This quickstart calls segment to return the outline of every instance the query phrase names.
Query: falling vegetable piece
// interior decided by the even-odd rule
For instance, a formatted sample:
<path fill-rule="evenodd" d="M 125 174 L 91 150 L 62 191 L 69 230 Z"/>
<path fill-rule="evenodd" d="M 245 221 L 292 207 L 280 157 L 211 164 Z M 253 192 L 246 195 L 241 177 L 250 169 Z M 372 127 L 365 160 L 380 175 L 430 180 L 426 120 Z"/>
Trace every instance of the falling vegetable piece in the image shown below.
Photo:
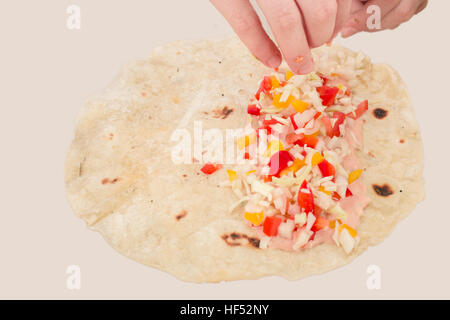
<path fill-rule="evenodd" d="M 258 226 L 261 224 L 264 219 L 264 215 L 262 211 L 260 212 L 253 212 L 255 213 L 249 212 L 245 212 L 244 214 L 244 218 L 253 224 L 253 225 Z"/>
<path fill-rule="evenodd" d="M 279 217 L 274 216 L 272 217 L 266 217 L 266 218 L 263 225 L 263 231 L 268 237 L 275 236 L 278 234 L 278 228 L 282 221 L 283 220 Z"/>
<path fill-rule="evenodd" d="M 201 169 L 202 172 L 208 175 L 212 174 L 223 167 L 219 164 L 215 165 L 210 163 L 206 163 Z"/>
<path fill-rule="evenodd" d="M 357 180 L 360 176 L 362 174 L 363 170 L 359 169 L 357 170 L 355 170 L 350 173 L 349 172 L 348 180 L 348 184 L 350 184 Z"/>

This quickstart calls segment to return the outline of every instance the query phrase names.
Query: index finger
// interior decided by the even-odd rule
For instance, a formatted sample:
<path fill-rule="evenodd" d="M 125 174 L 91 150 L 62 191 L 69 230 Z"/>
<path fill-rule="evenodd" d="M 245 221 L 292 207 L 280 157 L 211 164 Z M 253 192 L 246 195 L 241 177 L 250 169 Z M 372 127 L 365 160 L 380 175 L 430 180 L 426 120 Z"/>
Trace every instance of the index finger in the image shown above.
<path fill-rule="evenodd" d="M 258 16 L 249 1 L 250 0 L 229 0 L 225 1 L 221 0 L 210 0 L 212 4 L 216 7 L 229 23 L 239 37 L 257 59 L 266 65 L 272 68 L 278 67 L 282 62 L 281 54 L 276 46 L 264 30 Z"/>
<path fill-rule="evenodd" d="M 269 23 L 271 28 L 285 58 L 287 63 L 293 72 L 299 74 L 306 74 L 313 71 L 313 62 L 308 41 L 303 26 L 303 19 L 299 8 L 294 0 L 257 0 L 258 4 L 262 10 Z"/>

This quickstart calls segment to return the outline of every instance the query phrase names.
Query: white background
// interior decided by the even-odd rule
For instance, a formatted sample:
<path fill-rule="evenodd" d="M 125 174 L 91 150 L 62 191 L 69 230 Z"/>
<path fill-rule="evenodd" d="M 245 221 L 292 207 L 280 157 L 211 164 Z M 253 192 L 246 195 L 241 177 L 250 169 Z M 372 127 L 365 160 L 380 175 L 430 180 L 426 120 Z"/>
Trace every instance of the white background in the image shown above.
<path fill-rule="evenodd" d="M 424 141 L 426 164 L 425 172 L 427 197 L 384 243 L 369 250 L 351 264 L 329 273 L 293 282 L 276 277 L 261 280 L 199 285 L 182 282 L 163 272 L 140 265 L 120 255 L 107 245 L 100 235 L 89 230 L 73 214 L 66 199 L 63 176 L 65 154 L 72 138 L 76 116 L 85 99 L 108 84 L 126 61 L 146 56 L 156 45 L 180 39 L 199 39 L 231 35 L 232 31 L 207 0 L 121 1 L 92 0 L 56 1 L 12 1 L 2 1 L 0 8 L 0 195 L 0 298 L 213 298 L 291 299 L 332 298 L 450 298 L 449 213 L 449 126 L 450 111 L 449 28 L 450 1 L 434 0 L 423 13 L 398 29 L 377 34 L 361 34 L 340 42 L 354 49 L 364 51 L 377 62 L 387 62 L 398 70 L 409 87 Z M 66 28 L 66 9 L 70 3 L 81 6 L 81 31 L 71 31 Z M 66 288 L 66 267 L 72 264 L 81 266 L 81 290 L 71 291 Z M 380 266 L 382 273 L 382 290 L 367 290 L 367 267 L 372 264 Z"/>

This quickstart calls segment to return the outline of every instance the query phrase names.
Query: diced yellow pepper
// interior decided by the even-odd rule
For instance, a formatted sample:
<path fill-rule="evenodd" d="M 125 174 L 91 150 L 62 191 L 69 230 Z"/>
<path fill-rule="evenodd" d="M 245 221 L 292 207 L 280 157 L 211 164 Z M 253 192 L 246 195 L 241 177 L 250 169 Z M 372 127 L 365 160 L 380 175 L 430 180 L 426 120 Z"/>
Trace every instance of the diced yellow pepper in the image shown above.
<path fill-rule="evenodd" d="M 283 95 L 279 94 L 274 94 L 273 97 L 273 101 L 272 103 L 276 108 L 283 109 L 287 108 L 291 104 L 294 99 L 294 98 L 292 95 L 288 97 L 288 98 L 286 101 L 280 102 L 281 96 Z"/>
<path fill-rule="evenodd" d="M 230 182 L 232 182 L 236 180 L 237 176 L 236 171 L 231 170 L 227 170 L 228 177 Z"/>
<path fill-rule="evenodd" d="M 287 71 L 286 74 L 286 81 L 287 81 L 295 75 L 290 71 Z"/>
<path fill-rule="evenodd" d="M 348 184 L 350 184 L 357 180 L 360 176 L 362 174 L 363 170 L 359 169 L 357 170 L 355 170 L 350 173 L 348 177 Z"/>
<path fill-rule="evenodd" d="M 280 84 L 280 83 L 277 77 L 273 76 L 270 77 L 271 81 L 272 89 L 279 88 Z"/>
<path fill-rule="evenodd" d="M 293 161 L 295 162 L 289 167 L 284 169 L 280 172 L 280 176 L 288 175 L 291 172 L 295 173 L 296 172 L 302 168 L 305 164 L 304 160 L 301 160 L 297 158 Z"/>
<path fill-rule="evenodd" d="M 311 165 L 313 166 L 317 165 L 323 161 L 324 159 L 321 153 L 319 152 L 317 152 L 312 156 L 311 161 Z"/>
<path fill-rule="evenodd" d="M 249 175 L 256 172 L 256 170 L 251 170 L 247 172 L 246 171 L 246 176 L 250 176 Z"/>
<path fill-rule="evenodd" d="M 345 224 L 341 224 L 339 228 L 339 232 L 341 232 L 344 228 L 348 230 L 349 234 L 353 237 L 356 237 L 357 235 L 357 231 L 351 227 Z"/>
<path fill-rule="evenodd" d="M 254 212 L 256 213 L 246 212 L 244 214 L 244 218 L 253 224 L 253 225 L 258 226 L 261 224 L 264 219 L 264 215 L 262 210 L 261 212 Z"/>
<path fill-rule="evenodd" d="M 256 139 L 256 135 L 254 134 L 250 135 L 248 135 L 241 137 L 237 140 L 237 144 L 239 149 L 243 149 L 248 146 L 254 143 Z"/>
<path fill-rule="evenodd" d="M 283 143 L 282 145 L 281 141 L 275 139 L 275 140 L 270 141 L 266 150 L 264 154 L 265 157 L 270 157 L 275 153 L 284 150 Z"/>
<path fill-rule="evenodd" d="M 331 192 L 326 190 L 325 187 L 321 186 L 319 186 L 318 190 L 328 195 L 331 195 Z"/>
<path fill-rule="evenodd" d="M 334 229 L 336 225 L 336 221 L 339 221 L 337 222 L 341 223 L 343 222 L 339 219 L 335 220 L 330 221 L 329 225 L 330 229 Z"/>
<path fill-rule="evenodd" d="M 309 106 L 309 103 L 303 101 L 298 99 L 293 99 L 293 101 L 291 103 L 294 108 L 296 111 L 301 113 L 305 111 Z"/>

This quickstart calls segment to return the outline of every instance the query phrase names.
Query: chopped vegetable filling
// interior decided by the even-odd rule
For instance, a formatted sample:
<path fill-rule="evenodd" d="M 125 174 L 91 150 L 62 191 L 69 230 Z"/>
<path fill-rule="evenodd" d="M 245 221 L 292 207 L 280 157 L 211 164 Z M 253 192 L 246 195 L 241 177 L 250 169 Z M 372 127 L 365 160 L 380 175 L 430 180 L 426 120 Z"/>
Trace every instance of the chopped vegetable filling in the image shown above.
<path fill-rule="evenodd" d="M 272 74 L 264 77 L 255 96 L 256 100 L 247 106 L 249 120 L 242 136 L 237 139 L 238 149 L 242 150 L 245 159 L 253 158 L 247 152 L 248 147 L 265 139 L 266 144 L 258 152 L 257 163 L 246 164 L 243 169 L 227 170 L 228 183 L 240 198 L 239 203 L 246 202 L 243 219 L 261 236 L 260 248 L 276 248 L 284 250 L 301 250 L 313 247 L 322 243 L 334 243 L 349 254 L 359 242 L 357 230 L 359 219 L 369 202 L 365 187 L 361 180 L 363 172 L 355 151 L 362 145 L 362 123 L 360 119 L 369 108 L 368 100 L 354 104 L 352 92 L 341 75 L 335 73 L 329 75 L 314 73 L 304 76 L 295 75 L 290 71 L 277 71 Z M 218 169 L 218 165 L 208 164 L 202 168 L 203 173 L 210 174 Z"/>

